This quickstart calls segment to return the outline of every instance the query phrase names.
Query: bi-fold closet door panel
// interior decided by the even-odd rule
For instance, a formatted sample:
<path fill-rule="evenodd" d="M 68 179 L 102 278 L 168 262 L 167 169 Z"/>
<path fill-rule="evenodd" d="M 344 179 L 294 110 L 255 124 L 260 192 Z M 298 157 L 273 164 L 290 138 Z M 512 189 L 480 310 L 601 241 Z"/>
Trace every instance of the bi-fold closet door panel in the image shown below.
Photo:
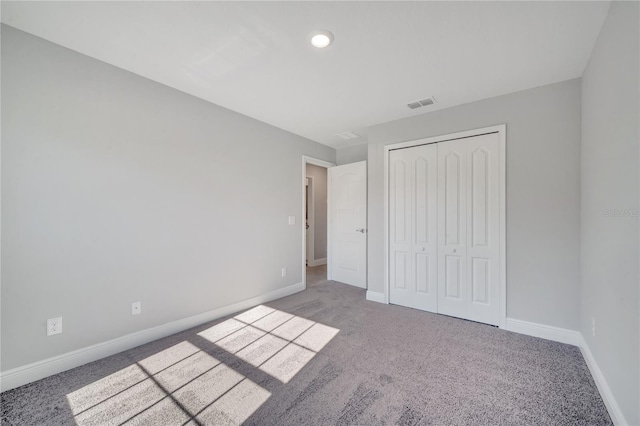
<path fill-rule="evenodd" d="M 437 149 L 435 145 L 424 145 L 417 147 L 390 151 L 390 205 L 390 273 L 391 277 L 390 302 L 396 304 L 437 313 L 437 177 Z"/>
<path fill-rule="evenodd" d="M 468 261 L 467 268 L 468 286 L 470 293 L 468 299 L 467 319 L 499 326 L 500 305 L 500 217 L 500 147 L 498 133 L 493 133 L 472 138 L 467 141 L 468 162 L 466 167 L 469 171 L 467 198 L 467 257 Z"/>
<path fill-rule="evenodd" d="M 467 282 L 467 223 L 466 219 L 467 207 L 467 160 L 466 139 L 438 143 L 438 165 L 440 169 L 438 176 L 438 303 L 438 313 L 464 318 L 466 317 L 468 295 Z"/>
<path fill-rule="evenodd" d="M 499 139 L 497 133 L 438 143 L 438 312 L 444 314 L 495 325 L 499 323 L 499 192 Z"/>
<path fill-rule="evenodd" d="M 497 133 L 402 149 L 390 152 L 390 217 L 390 302 L 416 308 L 495 325 L 499 324 L 499 166 L 499 137 Z M 428 275 L 417 273 L 425 270 L 420 265 L 420 255 L 423 251 L 428 257 Z M 419 289 L 429 289 L 429 305 L 421 301 Z M 427 164 L 431 174 L 419 174 L 419 164 Z M 420 245 L 425 234 L 429 244 Z M 426 224 L 426 232 L 421 232 L 420 224 Z M 428 191 L 418 190 L 419 184 Z"/>

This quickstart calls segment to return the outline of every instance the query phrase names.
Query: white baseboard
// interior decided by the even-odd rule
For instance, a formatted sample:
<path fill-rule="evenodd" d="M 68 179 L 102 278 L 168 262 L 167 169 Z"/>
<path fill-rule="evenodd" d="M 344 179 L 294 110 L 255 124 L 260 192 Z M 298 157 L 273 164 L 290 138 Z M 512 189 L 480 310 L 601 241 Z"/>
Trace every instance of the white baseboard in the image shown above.
<path fill-rule="evenodd" d="M 629 424 L 626 420 L 619 406 L 616 401 L 610 388 L 605 378 L 587 344 L 583 336 L 580 334 L 580 348 L 587 365 L 592 375 L 610 416 L 614 424 L 620 426 Z"/>
<path fill-rule="evenodd" d="M 327 264 L 327 259 L 325 258 L 320 258 L 322 259 L 317 259 L 308 261 L 308 266 L 313 267 Z"/>
<path fill-rule="evenodd" d="M 159 326 L 133 333 L 111 340 L 0 373 L 0 391 L 3 392 L 82 365 L 167 336 L 254 306 L 296 293 L 305 289 L 302 282 L 269 293 Z M 583 337 L 580 332 L 515 319 L 507 318 L 505 330 L 577 346 L 581 349 L 583 356 L 596 384 L 614 425 L 628 425 L 604 376 Z M 382 303 L 386 303 L 384 293 L 367 291 L 366 300 Z"/>
<path fill-rule="evenodd" d="M 605 378 L 587 344 L 581 332 L 544 325 L 508 318 L 506 320 L 506 330 L 545 339 L 573 345 L 579 347 L 590 371 L 611 418 L 615 425 L 628 425 L 628 424 L 614 397 L 612 392 Z"/>
<path fill-rule="evenodd" d="M 385 294 L 379 292 L 367 291 L 366 294 L 366 300 L 372 301 L 375 302 L 382 303 L 386 304 L 385 298 Z"/>
<path fill-rule="evenodd" d="M 580 346 L 581 336 L 578 331 L 571 330 L 545 325 L 510 318 L 506 318 L 506 325 L 504 329 L 509 331 L 554 341 L 568 344 L 576 346 Z"/>
<path fill-rule="evenodd" d="M 189 317 L 127 335 L 67 353 L 6 371 L 0 373 L 0 391 L 3 392 L 85 364 L 135 347 L 228 315 L 248 308 L 293 294 L 305 289 L 304 283 L 298 283 L 269 293 Z"/>

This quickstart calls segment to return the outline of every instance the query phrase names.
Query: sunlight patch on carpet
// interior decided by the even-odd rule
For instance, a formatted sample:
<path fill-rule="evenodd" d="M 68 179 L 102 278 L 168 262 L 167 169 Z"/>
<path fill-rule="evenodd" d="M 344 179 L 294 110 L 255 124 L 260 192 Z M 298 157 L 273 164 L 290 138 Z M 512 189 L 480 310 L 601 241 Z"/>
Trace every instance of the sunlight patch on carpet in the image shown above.
<path fill-rule="evenodd" d="M 199 333 L 199 335 L 225 350 L 284 383 L 288 383 L 317 353 L 337 335 L 338 329 L 262 305 L 260 305 Z"/>
<path fill-rule="evenodd" d="M 189 342 L 184 341 L 150 356 L 134 364 L 67 395 L 67 401 L 72 411 L 76 424 L 82 426 L 96 425 L 175 424 L 184 424 L 194 419 L 217 419 L 215 424 L 238 424 L 244 421 L 268 399 L 271 393 Z M 233 400 L 239 405 L 234 406 Z"/>
<path fill-rule="evenodd" d="M 234 369 L 199 348 L 196 341 L 184 341 L 153 354 L 129 366 L 66 395 L 67 401 L 77 425 L 196 424 L 234 425 L 243 423 L 272 396 L 270 392 Z M 288 383 L 338 333 L 338 329 L 262 305 L 260 305 L 198 333 L 201 337 L 246 363 L 284 383 Z"/>

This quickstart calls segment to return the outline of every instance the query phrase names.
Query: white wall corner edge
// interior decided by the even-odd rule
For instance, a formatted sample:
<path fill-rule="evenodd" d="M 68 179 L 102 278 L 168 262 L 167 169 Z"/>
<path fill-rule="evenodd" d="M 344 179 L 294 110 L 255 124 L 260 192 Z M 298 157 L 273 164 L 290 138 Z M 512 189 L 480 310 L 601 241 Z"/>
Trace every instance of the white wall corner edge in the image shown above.
<path fill-rule="evenodd" d="M 385 294 L 384 293 L 371 291 L 367 291 L 366 294 L 366 300 L 381 303 L 386 304 L 385 298 Z"/>
<path fill-rule="evenodd" d="M 108 341 L 97 344 L 6 371 L 0 372 L 0 393 L 47 377 L 115 354 L 138 346 L 191 328 L 254 306 L 287 296 L 305 290 L 304 283 L 299 283 L 229 305 L 199 314 L 133 333 Z"/>
<path fill-rule="evenodd" d="M 312 267 L 319 266 L 327 264 L 327 258 L 320 258 L 322 259 L 317 259 L 308 261 L 308 266 Z"/>
<path fill-rule="evenodd" d="M 598 365 L 583 336 L 579 335 L 580 345 L 580 349 L 597 387 L 614 425 L 621 426 L 630 424 L 626 420 L 619 406 L 616 401 L 610 388 L 603 374 Z"/>

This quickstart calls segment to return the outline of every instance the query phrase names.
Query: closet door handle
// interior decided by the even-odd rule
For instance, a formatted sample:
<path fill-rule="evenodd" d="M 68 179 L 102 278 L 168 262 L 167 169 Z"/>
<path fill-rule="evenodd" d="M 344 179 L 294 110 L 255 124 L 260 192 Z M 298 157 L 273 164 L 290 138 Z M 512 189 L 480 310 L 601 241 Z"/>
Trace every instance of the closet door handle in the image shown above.
<path fill-rule="evenodd" d="M 360 228 L 362 229 L 357 229 L 356 232 L 359 232 L 364 234 L 366 231 L 364 228 Z"/>

